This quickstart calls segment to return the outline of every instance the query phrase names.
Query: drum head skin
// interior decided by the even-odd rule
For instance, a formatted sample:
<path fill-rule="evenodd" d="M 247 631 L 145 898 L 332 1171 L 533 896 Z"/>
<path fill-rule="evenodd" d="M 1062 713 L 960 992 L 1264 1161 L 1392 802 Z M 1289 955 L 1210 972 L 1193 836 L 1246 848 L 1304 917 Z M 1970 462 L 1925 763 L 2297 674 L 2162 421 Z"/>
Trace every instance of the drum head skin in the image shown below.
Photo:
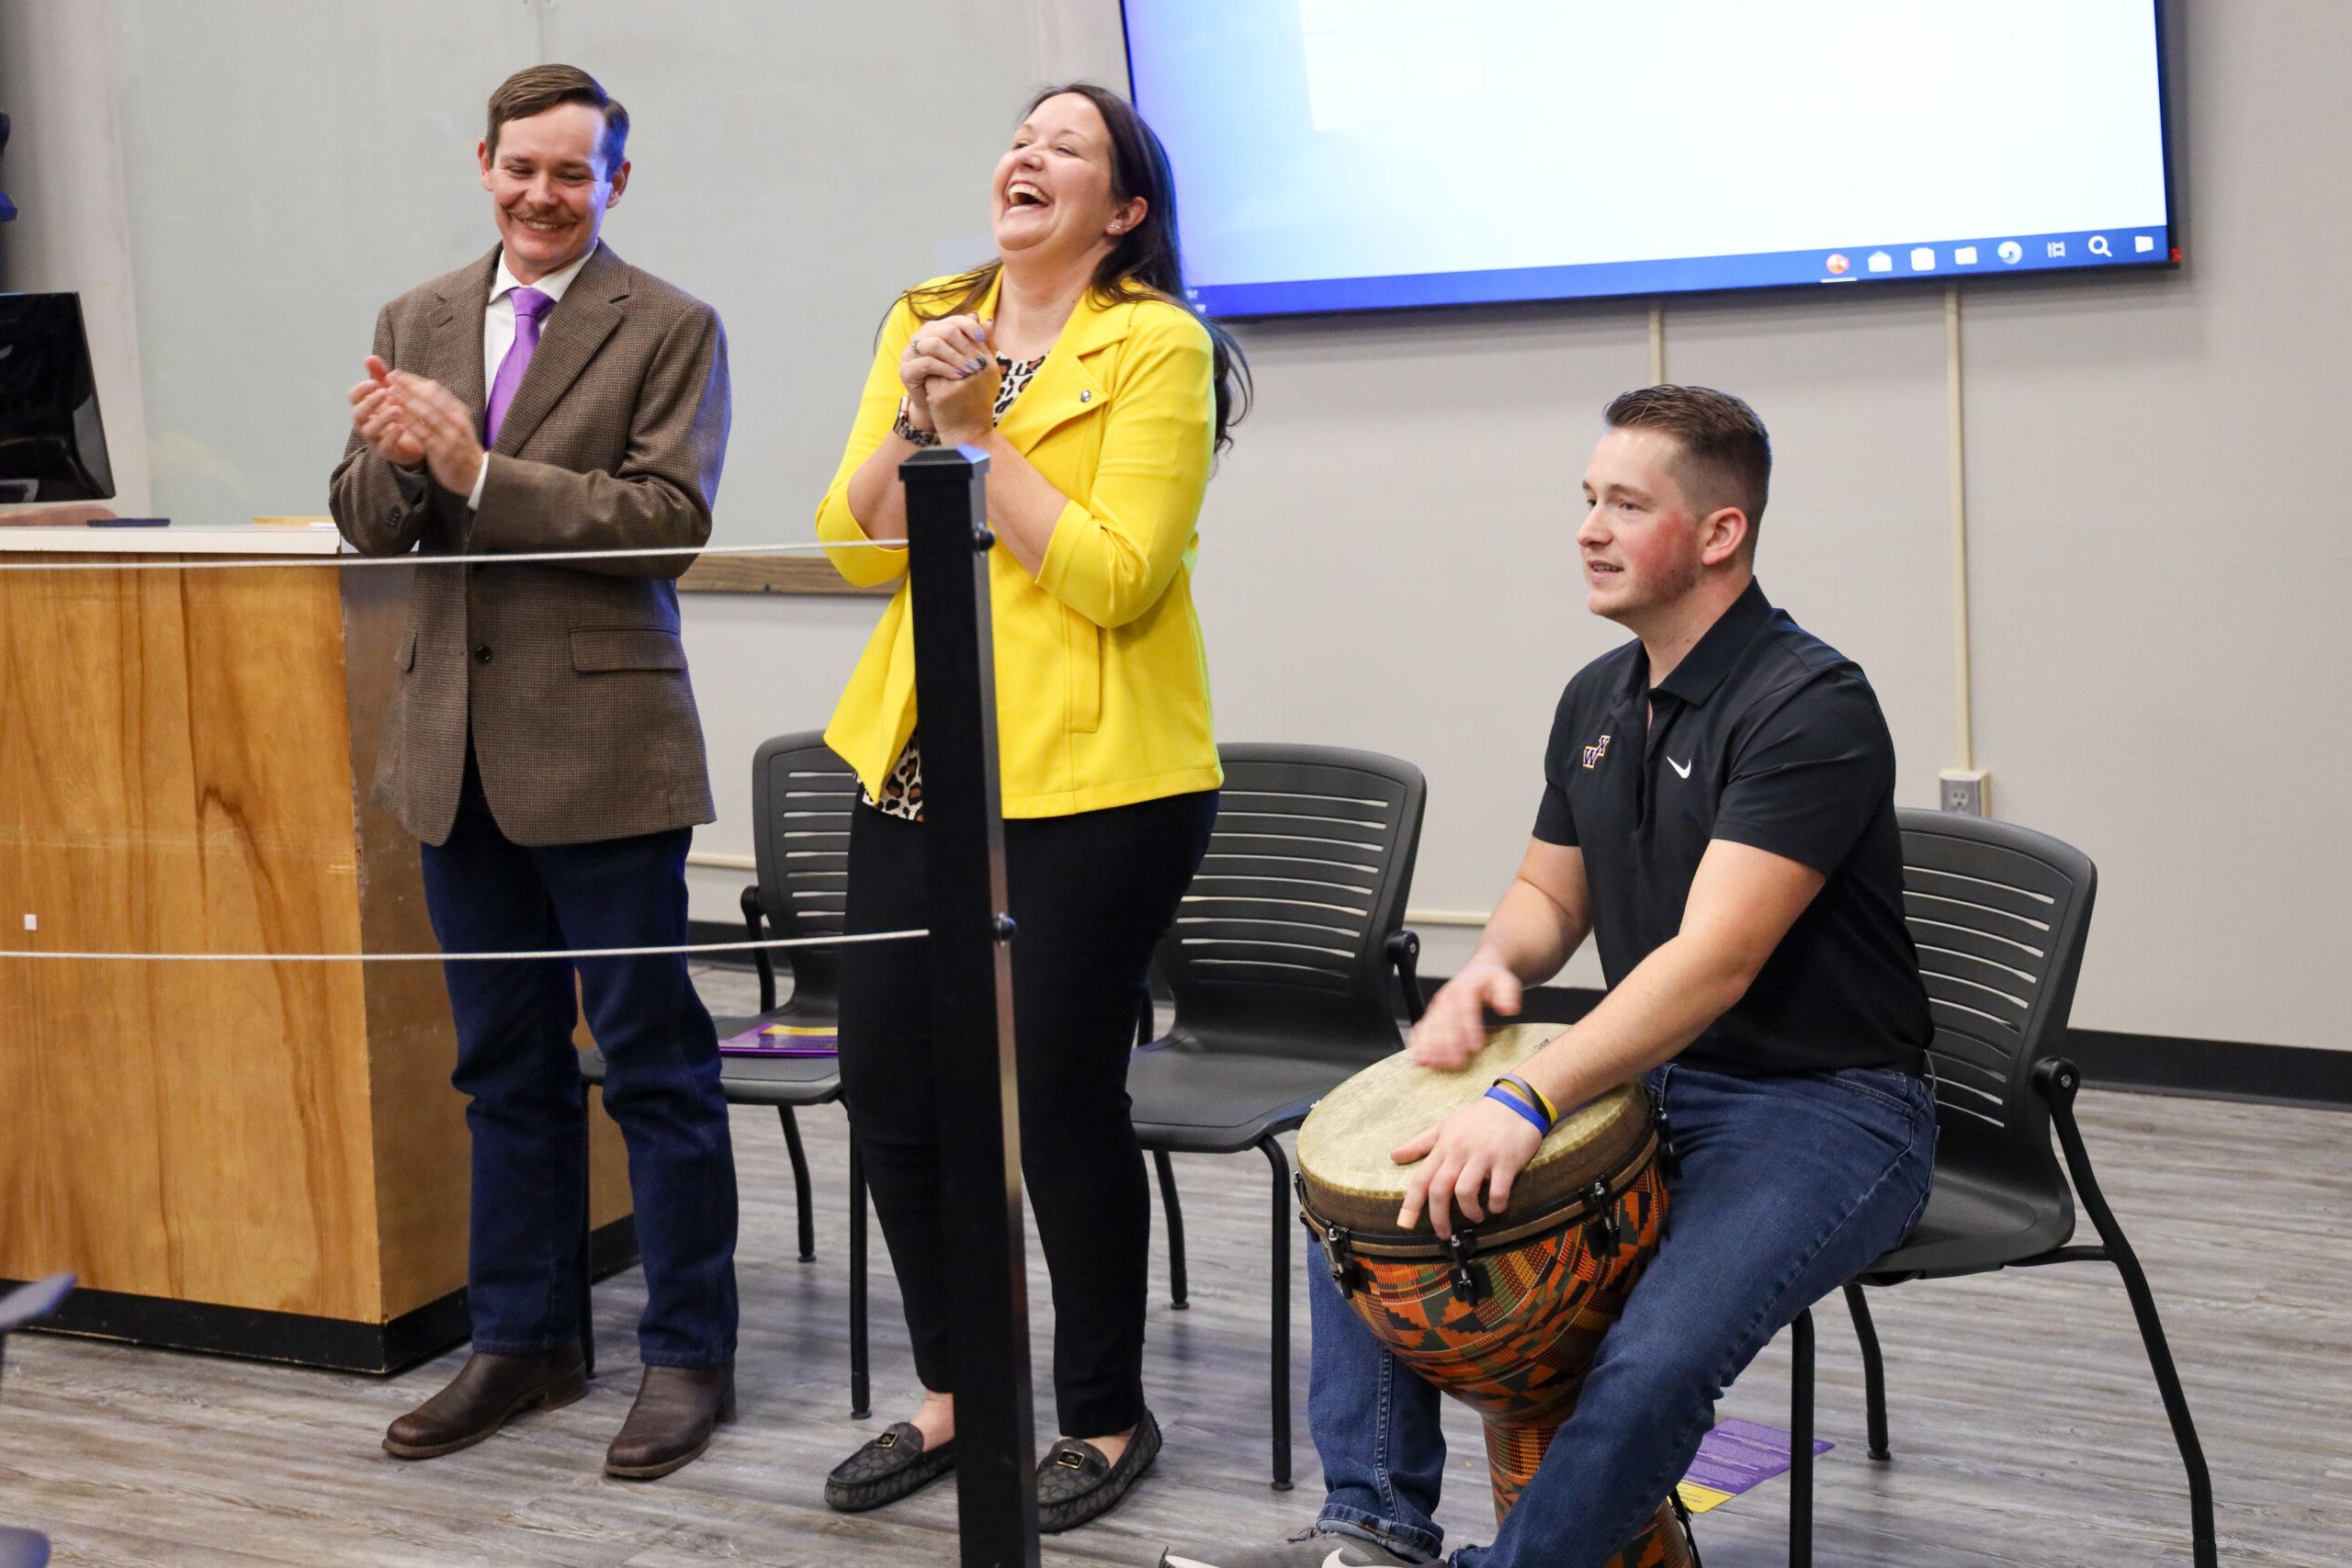
<path fill-rule="evenodd" d="M 1395 1222 L 1414 1167 L 1394 1163 L 1391 1152 L 1481 1097 L 1501 1073 L 1510 1072 L 1562 1031 L 1557 1024 L 1514 1024 L 1491 1032 L 1487 1046 L 1461 1069 L 1445 1073 L 1416 1066 L 1404 1052 L 1365 1068 L 1328 1094 L 1306 1118 L 1297 1137 L 1297 1157 L 1312 1205 L 1324 1217 L 1367 1239 L 1405 1235 Z M 1613 1180 L 1640 1157 L 1650 1135 L 1647 1094 L 1638 1083 L 1624 1085 L 1566 1114 L 1547 1136 L 1513 1187 L 1507 1220 L 1521 1223 L 1570 1204 L 1595 1181 Z"/>

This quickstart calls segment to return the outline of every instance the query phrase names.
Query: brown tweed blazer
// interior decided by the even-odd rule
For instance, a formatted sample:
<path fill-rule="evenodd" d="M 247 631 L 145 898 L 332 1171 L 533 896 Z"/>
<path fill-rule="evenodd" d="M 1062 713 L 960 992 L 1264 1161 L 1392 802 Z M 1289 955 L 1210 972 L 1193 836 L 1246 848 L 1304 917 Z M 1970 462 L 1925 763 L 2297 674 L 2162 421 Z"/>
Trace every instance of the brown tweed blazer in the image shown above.
<path fill-rule="evenodd" d="M 577 564 L 418 568 L 392 676 L 397 687 L 374 779 L 374 797 L 424 842 L 445 842 L 456 819 L 469 728 L 486 796 L 503 831 L 522 845 L 575 843 L 638 835 L 713 820 L 703 739 L 681 638 L 675 579 L 694 559 L 690 554 Z M 707 540 L 730 415 L 724 330 L 710 308 L 599 247 L 543 322 L 539 344 L 492 450 L 479 513 L 423 474 L 395 468 L 354 437 L 331 479 L 331 511 L 344 537 L 368 555 L 698 547 Z M 390 365 L 435 379 L 480 414 L 484 407 L 483 316 L 499 254 L 495 251 L 397 299 L 379 313 L 373 349 Z"/>

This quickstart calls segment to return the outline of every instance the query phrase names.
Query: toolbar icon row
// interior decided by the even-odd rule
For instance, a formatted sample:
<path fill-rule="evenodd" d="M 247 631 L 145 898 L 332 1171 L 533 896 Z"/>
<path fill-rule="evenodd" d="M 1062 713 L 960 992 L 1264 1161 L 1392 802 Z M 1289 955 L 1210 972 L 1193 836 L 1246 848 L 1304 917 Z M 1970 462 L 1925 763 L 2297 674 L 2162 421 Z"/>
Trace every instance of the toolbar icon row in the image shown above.
<path fill-rule="evenodd" d="M 1938 271 L 1940 256 L 1935 246 L 1914 246 L 1908 253 L 1908 268 L 1914 274 Z M 1869 253 L 1861 264 L 1869 274 L 1891 274 L 1897 269 L 1897 256 L 1892 252 L 1881 250 Z M 2027 251 L 2021 243 L 2012 240 L 1999 243 L 1994 253 L 2004 265 L 2013 266 L 2022 264 Z M 1979 265 L 1979 247 L 1972 244 L 1952 246 L 1950 259 L 1953 266 L 1968 267 Z M 2105 233 L 2089 236 L 2085 248 L 2089 254 L 2106 260 L 2116 259 L 2112 243 Z M 1855 265 L 1845 253 L 1833 253 L 1826 257 L 1824 267 L 1831 277 L 1845 277 Z M 2047 260 L 2064 261 L 2069 255 L 2069 241 L 2063 239 L 2042 241 Z M 2132 236 L 2134 254 L 2154 254 L 2158 247 L 2156 237 L 2146 234 Z"/>

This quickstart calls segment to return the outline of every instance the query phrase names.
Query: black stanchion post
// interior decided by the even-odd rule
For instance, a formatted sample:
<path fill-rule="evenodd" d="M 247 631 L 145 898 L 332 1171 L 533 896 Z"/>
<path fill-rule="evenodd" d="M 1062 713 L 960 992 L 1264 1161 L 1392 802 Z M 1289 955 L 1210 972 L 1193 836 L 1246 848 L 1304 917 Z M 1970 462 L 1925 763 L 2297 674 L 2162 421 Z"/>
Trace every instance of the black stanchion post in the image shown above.
<path fill-rule="evenodd" d="M 899 469 L 906 489 L 918 708 L 922 735 L 935 1077 L 942 1109 L 943 1168 L 949 1269 L 958 1286 L 953 1345 L 962 1568 L 1036 1568 L 1038 1556 L 1010 955 L 1012 929 L 1008 908 L 998 769 L 985 499 L 986 454 L 939 446 L 911 457 Z"/>

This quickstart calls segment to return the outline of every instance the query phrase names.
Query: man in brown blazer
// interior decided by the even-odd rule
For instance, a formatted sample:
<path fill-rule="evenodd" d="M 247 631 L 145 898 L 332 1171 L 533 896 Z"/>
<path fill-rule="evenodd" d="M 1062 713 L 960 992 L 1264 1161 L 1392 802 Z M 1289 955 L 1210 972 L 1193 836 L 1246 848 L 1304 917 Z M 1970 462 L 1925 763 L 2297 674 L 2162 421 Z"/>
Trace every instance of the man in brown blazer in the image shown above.
<path fill-rule="evenodd" d="M 352 389 L 353 436 L 332 480 L 332 509 L 343 536 L 366 554 L 464 554 L 677 548 L 678 553 L 551 563 L 420 565 L 394 669 L 395 696 L 373 793 L 420 840 L 426 903 L 447 953 L 680 945 L 687 936 L 684 862 L 693 826 L 713 819 L 701 731 L 682 646 L 674 580 L 707 539 L 729 421 L 726 346 L 711 309 L 623 261 L 598 240 L 603 217 L 627 186 L 627 113 L 583 71 L 550 64 L 518 73 L 492 94 L 479 158 L 501 238 L 492 254 L 397 298 L 379 313 L 366 379 Z M 401 1458 L 427 1459 L 480 1442 L 520 1412 L 568 1404 L 584 1393 L 582 1337 L 586 1120 L 572 1038 L 577 990 L 609 1066 L 604 1101 L 624 1133 L 649 1299 L 639 1328 L 644 1382 L 605 1461 L 608 1472 L 645 1479 L 696 1458 L 734 1403 L 736 1188 L 713 1027 L 679 955 L 656 958 L 458 962 L 445 964 L 473 1148 L 469 1300 L 474 1351 L 450 1385 L 390 1427 L 383 1447 Z"/>

